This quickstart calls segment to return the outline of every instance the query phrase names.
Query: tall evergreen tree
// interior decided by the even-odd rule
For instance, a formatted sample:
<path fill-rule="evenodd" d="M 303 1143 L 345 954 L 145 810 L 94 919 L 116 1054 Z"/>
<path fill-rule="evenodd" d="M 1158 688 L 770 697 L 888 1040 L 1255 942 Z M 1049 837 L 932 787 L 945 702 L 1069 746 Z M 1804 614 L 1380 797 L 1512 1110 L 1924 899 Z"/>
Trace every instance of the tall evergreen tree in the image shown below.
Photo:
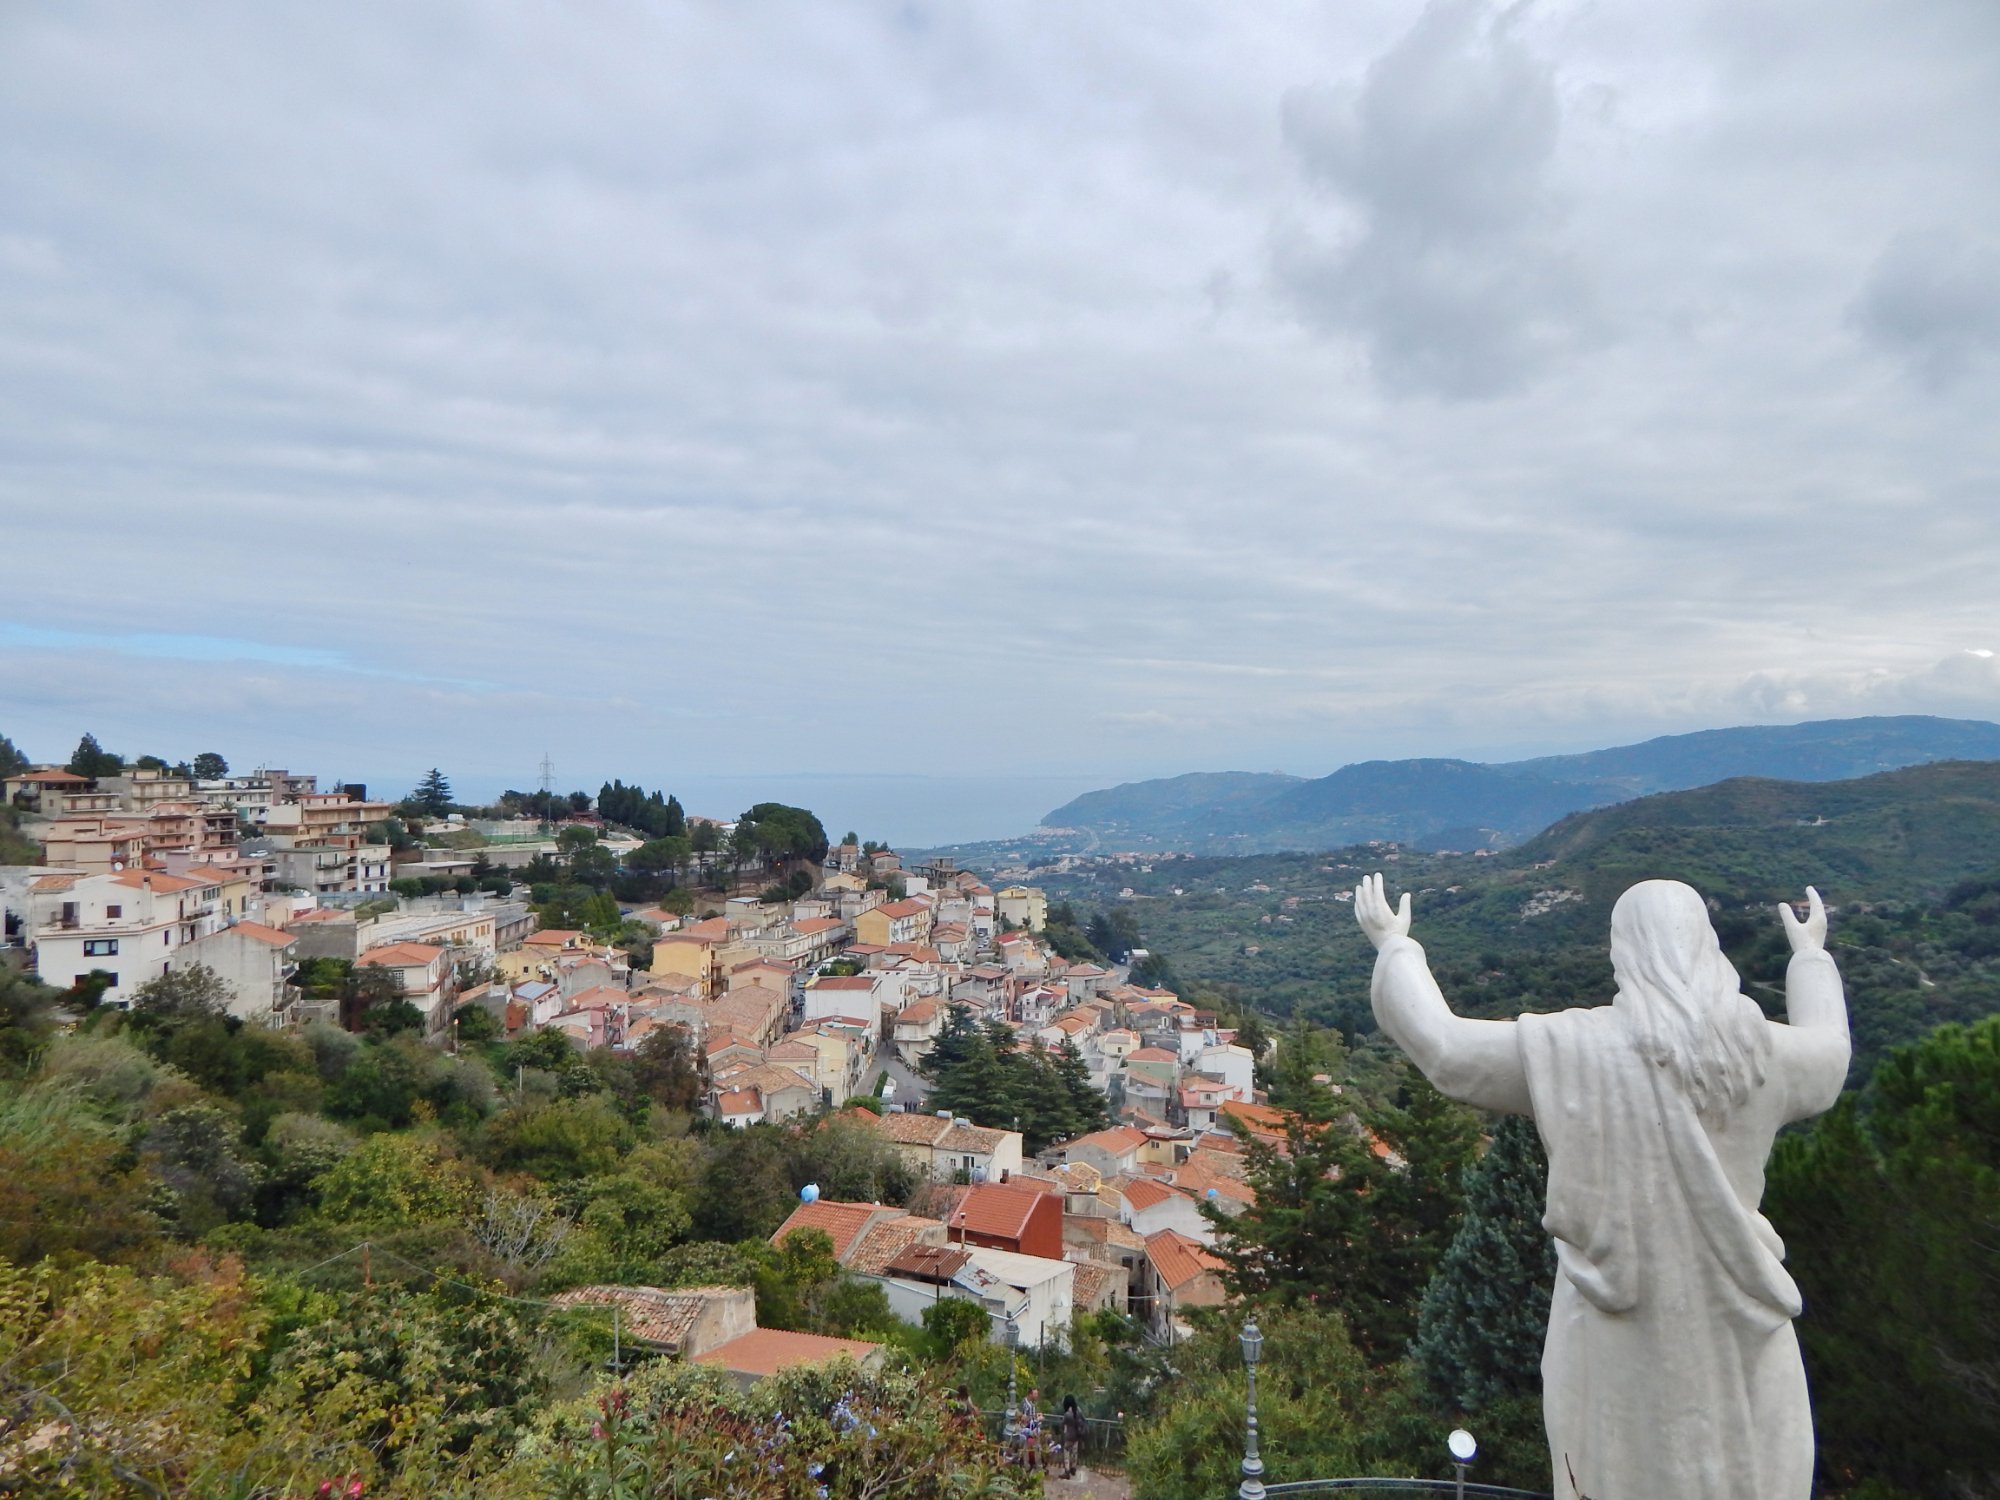
<path fill-rule="evenodd" d="M 1475 1412 L 1506 1398 L 1536 1392 L 1555 1270 L 1553 1247 L 1541 1224 L 1548 1166 L 1538 1131 L 1527 1117 L 1509 1116 L 1501 1122 L 1485 1155 L 1465 1172 L 1464 1215 L 1425 1292 L 1411 1353 L 1436 1396 L 1462 1412 Z"/>
<path fill-rule="evenodd" d="M 121 756 L 105 751 L 92 733 L 84 733 L 66 768 L 73 774 L 94 778 L 118 775 L 123 770 L 125 762 Z"/>
<path fill-rule="evenodd" d="M 1941 1495 L 2000 1494 L 2000 1299 L 2000 1036 L 2000 1014 L 1967 1026 L 1942 1025 L 1921 1042 L 1892 1051 L 1873 1072 L 1864 1113 L 1850 1094 L 1810 1128 L 1780 1138 L 1767 1170 L 1766 1213 L 1794 1253 L 1788 1262 L 1808 1309 L 1798 1326 L 1817 1418 L 1822 1474 L 1874 1478 L 1884 1494 Z"/>
<path fill-rule="evenodd" d="M 434 767 L 423 777 L 410 800 L 424 812 L 436 817 L 443 817 L 453 809 L 453 794 L 447 779 L 439 769 Z"/>
<path fill-rule="evenodd" d="M 687 823 L 684 808 L 675 796 L 669 795 L 666 800 L 660 833 L 665 837 L 684 837 L 687 832 Z"/>
<path fill-rule="evenodd" d="M 1052 1055 L 1052 1064 L 1056 1077 L 1068 1100 L 1073 1117 L 1071 1134 L 1085 1134 L 1109 1125 L 1109 1117 L 1105 1096 L 1091 1080 L 1087 1063 L 1073 1041 L 1065 1039 Z"/>
<path fill-rule="evenodd" d="M 5 735 L 0 735 L 0 780 L 17 775 L 29 768 L 29 760 Z"/>

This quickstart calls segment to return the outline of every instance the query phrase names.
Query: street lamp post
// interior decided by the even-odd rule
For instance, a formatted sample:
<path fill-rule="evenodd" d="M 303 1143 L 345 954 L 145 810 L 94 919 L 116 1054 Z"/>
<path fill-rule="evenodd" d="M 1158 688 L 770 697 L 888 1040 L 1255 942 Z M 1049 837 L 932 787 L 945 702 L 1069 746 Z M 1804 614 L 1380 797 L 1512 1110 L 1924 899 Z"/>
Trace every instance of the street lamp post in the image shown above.
<path fill-rule="evenodd" d="M 1259 1452 L 1255 1380 L 1263 1339 L 1255 1320 L 1245 1322 L 1240 1337 L 1241 1348 L 1246 1371 L 1247 1392 L 1245 1450 L 1241 1465 L 1242 1478 L 1237 1492 L 1238 1500 L 1265 1500 L 1265 1487 L 1263 1480 L 1264 1469 Z"/>
<path fill-rule="evenodd" d="M 1010 1451 L 1018 1435 L 1019 1419 L 1017 1392 L 1017 1364 L 1016 1353 L 1019 1336 L 1014 1314 L 1010 1311 L 1006 1318 L 1004 1333 L 1009 1365 L 1008 1395 L 1003 1425 L 1003 1439 Z"/>

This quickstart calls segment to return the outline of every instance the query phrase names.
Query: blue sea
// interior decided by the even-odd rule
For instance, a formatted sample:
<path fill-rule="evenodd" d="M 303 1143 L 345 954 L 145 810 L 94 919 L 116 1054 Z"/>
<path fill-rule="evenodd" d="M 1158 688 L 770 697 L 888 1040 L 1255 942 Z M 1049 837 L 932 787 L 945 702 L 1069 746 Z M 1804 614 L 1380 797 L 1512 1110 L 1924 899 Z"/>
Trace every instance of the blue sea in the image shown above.
<path fill-rule="evenodd" d="M 644 785 L 663 785 L 677 795 L 689 812 L 732 819 L 757 801 L 777 801 L 812 809 L 835 841 L 848 831 L 904 849 L 1020 836 L 1035 828 L 1045 814 L 1075 797 L 1124 778 L 1103 775 L 996 775 L 980 776 L 893 774 L 852 775 L 802 772 L 761 776 L 690 776 L 647 779 Z"/>

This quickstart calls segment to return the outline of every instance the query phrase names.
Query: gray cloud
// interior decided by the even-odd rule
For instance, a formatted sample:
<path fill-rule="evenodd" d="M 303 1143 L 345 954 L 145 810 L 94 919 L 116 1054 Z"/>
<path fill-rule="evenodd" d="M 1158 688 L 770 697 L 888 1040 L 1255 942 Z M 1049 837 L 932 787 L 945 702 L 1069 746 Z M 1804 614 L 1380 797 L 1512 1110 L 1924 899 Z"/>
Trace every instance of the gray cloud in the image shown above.
<path fill-rule="evenodd" d="M 1570 748 L 1717 722 L 1922 702 L 1985 713 L 1982 681 L 1932 680 L 1934 665 L 1993 642 L 2000 361 L 1950 333 L 1954 259 L 1900 281 L 1873 262 L 1902 228 L 1948 222 L 1969 247 L 1999 241 L 2000 35 L 1978 0 L 1942 0 L 1927 27 L 1868 0 L 1491 8 L 1230 8 L 1173 0 L 1093 6 L 604 4 L 582 23 L 531 4 L 78 4 L 0 12 L 0 728 L 36 755 L 64 755 L 85 727 L 126 748 L 268 757 L 404 785 L 431 763 L 520 785 L 545 748 L 575 780 L 902 767 L 1130 775 L 1233 764 L 1316 770 L 1368 755 Z M 1884 353 L 1953 375 L 1947 395 L 1885 373 Z"/>
<path fill-rule="evenodd" d="M 1515 391 L 1587 334 L 1592 318 L 1586 271 L 1561 240 L 1561 213 L 1550 173 L 1564 120 L 1552 66 L 1529 51 L 1510 14 L 1483 0 L 1431 0 L 1407 34 L 1370 66 L 1361 84 L 1323 84 L 1295 90 L 1283 101 L 1284 134 L 1308 180 L 1352 204 L 1359 222 L 1344 235 L 1292 224 L 1275 245 L 1277 274 L 1306 320 L 1317 328 L 1360 338 L 1376 375 L 1389 390 L 1464 398 Z"/>
<path fill-rule="evenodd" d="M 1945 390 L 1963 378 L 1975 363 L 2000 350 L 2000 249 L 1955 230 L 1903 234 L 1884 249 L 1849 312 L 1854 325 L 1872 344 L 1906 362 L 1914 376 L 1931 391 Z"/>

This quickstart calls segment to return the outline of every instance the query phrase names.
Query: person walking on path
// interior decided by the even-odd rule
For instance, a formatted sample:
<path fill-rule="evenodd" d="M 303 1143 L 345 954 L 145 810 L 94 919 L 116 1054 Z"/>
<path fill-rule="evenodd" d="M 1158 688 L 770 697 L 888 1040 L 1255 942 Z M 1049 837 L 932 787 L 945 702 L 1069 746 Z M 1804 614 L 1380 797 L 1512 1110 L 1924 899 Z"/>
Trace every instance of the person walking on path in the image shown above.
<path fill-rule="evenodd" d="M 1085 1422 L 1076 1398 L 1073 1394 L 1065 1396 L 1061 1422 L 1061 1439 L 1063 1455 L 1063 1477 L 1072 1479 L 1076 1474 L 1085 1433 Z"/>

